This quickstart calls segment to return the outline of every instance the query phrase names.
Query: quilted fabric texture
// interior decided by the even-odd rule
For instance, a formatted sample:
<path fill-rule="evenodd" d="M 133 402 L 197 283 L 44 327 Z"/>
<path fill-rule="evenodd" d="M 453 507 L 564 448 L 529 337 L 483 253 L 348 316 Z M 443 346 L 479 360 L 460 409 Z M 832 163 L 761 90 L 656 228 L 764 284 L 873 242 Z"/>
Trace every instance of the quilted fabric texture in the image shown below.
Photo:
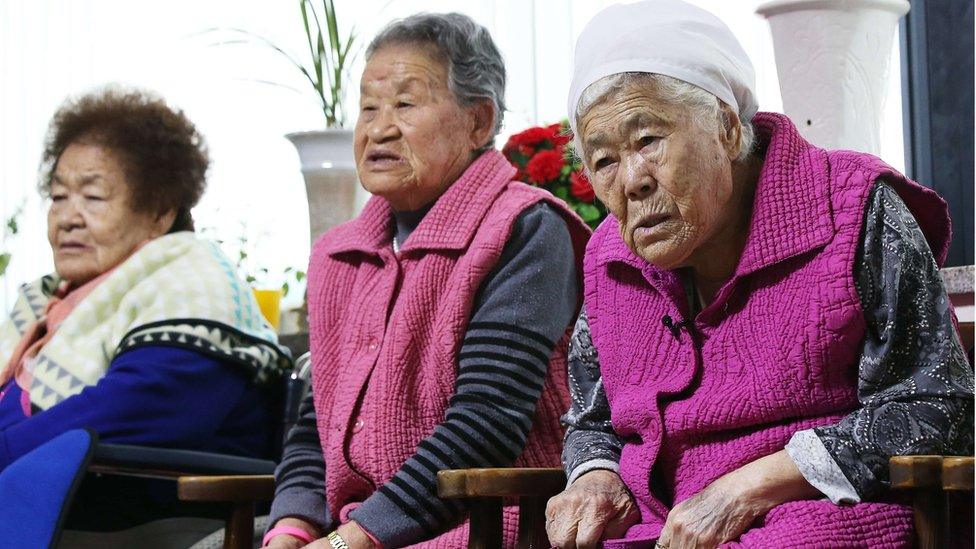
<path fill-rule="evenodd" d="M 477 159 L 437 202 L 396 256 L 391 248 L 393 225 L 388 202 L 374 197 L 358 218 L 320 237 L 314 248 L 309 271 L 310 340 L 314 366 L 312 381 L 319 434 L 326 463 L 326 492 L 331 512 L 344 514 L 389 480 L 442 420 L 454 389 L 459 349 L 481 281 L 491 272 L 520 213 L 544 199 L 564 214 L 580 258 L 589 232 L 582 222 L 545 191 L 512 181 L 515 171 L 499 153 L 490 150 Z M 568 334 L 556 347 L 526 446 L 515 466 L 558 467 L 562 433 L 559 418 L 568 406 L 565 356 Z M 461 526 L 423 545 L 430 547 L 464 547 L 467 541 L 467 526 Z M 505 521 L 506 539 L 514 540 L 517 525 L 514 512 L 507 512 Z M 344 447 L 353 435 L 359 448 L 368 449 L 352 459 Z M 359 419 L 369 427 L 353 434 L 352 425 Z"/>
<path fill-rule="evenodd" d="M 673 334 L 661 324 L 666 314 L 676 321 L 688 318 L 684 291 L 677 274 L 647 264 L 624 245 L 614 218 L 608 218 L 590 240 L 585 261 L 585 304 L 616 432 L 627 439 L 620 461 L 621 475 L 639 503 L 643 522 L 629 530 L 627 538 L 606 547 L 640 547 L 659 535 L 671 504 L 687 499 L 724 474 L 758 458 L 781 450 L 795 431 L 835 422 L 855 407 L 857 360 L 865 328 L 852 273 L 868 194 L 877 179 L 883 176 L 915 214 L 939 263 L 944 260 L 950 236 L 947 206 L 935 193 L 912 182 L 872 156 L 845 151 L 827 152 L 804 141 L 786 116 L 761 112 L 753 119 L 760 142 L 766 144 L 765 163 L 758 183 L 747 243 L 734 276 L 694 320 L 692 329 Z M 842 508 L 825 500 L 794 502 L 777 507 L 737 542 L 750 547 L 893 547 L 911 544 L 911 510 L 895 503 L 867 503 Z M 652 493 L 649 481 L 652 465 L 665 485 Z M 672 501 L 662 501 L 659 496 L 666 493 Z"/>

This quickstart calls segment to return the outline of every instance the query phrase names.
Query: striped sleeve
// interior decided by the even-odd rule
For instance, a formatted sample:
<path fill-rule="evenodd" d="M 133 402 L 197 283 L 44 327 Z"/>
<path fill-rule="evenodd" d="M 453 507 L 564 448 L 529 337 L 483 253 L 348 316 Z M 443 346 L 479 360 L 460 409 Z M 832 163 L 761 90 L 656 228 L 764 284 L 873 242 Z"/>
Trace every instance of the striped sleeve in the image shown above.
<path fill-rule="evenodd" d="M 510 466 L 523 450 L 547 374 L 549 359 L 556 342 L 565 332 L 576 313 L 578 292 L 575 259 L 568 230 L 561 216 L 549 206 L 541 203 L 521 215 L 495 269 L 483 283 L 459 354 L 456 387 L 443 421 L 435 428 L 433 434 L 421 442 L 415 454 L 403 464 L 398 473 L 349 515 L 386 547 L 404 546 L 431 538 L 461 522 L 466 510 L 458 500 L 442 500 L 436 496 L 436 473 L 444 469 Z"/>
<path fill-rule="evenodd" d="M 325 465 L 316 424 L 316 415 L 310 390 L 300 408 L 300 418 L 289 433 L 284 448 L 282 459 L 275 472 L 275 494 L 270 513 L 269 528 L 282 518 L 291 517 L 299 518 L 318 525 L 321 531 L 327 531 L 333 526 L 325 496 Z"/>

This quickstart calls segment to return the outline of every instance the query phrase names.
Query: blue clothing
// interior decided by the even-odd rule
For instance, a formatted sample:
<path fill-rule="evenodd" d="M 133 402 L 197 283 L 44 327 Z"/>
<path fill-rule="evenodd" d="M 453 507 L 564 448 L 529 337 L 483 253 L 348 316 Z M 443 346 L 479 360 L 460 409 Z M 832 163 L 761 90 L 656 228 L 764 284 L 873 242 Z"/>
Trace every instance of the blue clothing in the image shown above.
<path fill-rule="evenodd" d="M 117 356 L 112 362 L 106 375 L 96 384 L 48 409 L 25 417 L 21 404 L 21 389 L 12 381 L 3 387 L 4 395 L 0 401 L 0 470 L 31 450 L 71 429 L 89 428 L 97 432 L 102 442 L 146 445 L 217 452 L 253 457 L 267 457 L 271 447 L 270 412 L 267 396 L 250 381 L 250 375 L 235 366 L 197 352 L 173 347 L 153 346 L 135 349 Z"/>

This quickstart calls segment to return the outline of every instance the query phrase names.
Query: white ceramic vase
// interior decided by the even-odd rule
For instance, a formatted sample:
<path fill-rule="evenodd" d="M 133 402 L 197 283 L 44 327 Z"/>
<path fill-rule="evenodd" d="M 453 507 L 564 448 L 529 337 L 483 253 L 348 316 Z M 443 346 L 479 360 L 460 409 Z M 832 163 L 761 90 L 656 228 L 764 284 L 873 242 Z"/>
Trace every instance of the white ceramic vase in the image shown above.
<path fill-rule="evenodd" d="M 360 202 L 358 198 L 360 186 L 358 182 L 353 152 L 353 131 L 345 129 L 330 129 L 328 130 L 291 133 L 286 136 L 297 149 L 305 182 L 308 204 L 311 242 L 327 230 L 352 218 L 357 214 Z"/>
<path fill-rule="evenodd" d="M 898 21 L 909 9 L 908 0 L 774 0 L 763 4 L 755 11 L 769 21 L 784 111 L 793 121 L 807 140 L 826 149 L 847 149 L 880 154 L 880 128 L 892 43 Z"/>

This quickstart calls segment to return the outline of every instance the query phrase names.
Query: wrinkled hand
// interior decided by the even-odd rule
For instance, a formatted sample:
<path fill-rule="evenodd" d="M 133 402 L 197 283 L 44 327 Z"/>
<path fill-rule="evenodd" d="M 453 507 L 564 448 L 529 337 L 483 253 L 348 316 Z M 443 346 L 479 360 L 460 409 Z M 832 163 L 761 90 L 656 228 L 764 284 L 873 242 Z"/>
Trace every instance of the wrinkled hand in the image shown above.
<path fill-rule="evenodd" d="M 670 511 L 658 542 L 658 547 L 672 549 L 699 548 L 713 548 L 725 542 L 736 538 L 759 516 L 764 514 L 767 510 L 761 502 L 754 501 L 740 493 L 741 487 L 734 482 L 734 475 L 727 475 L 717 480 L 696 495 L 680 503 Z"/>
<path fill-rule="evenodd" d="M 595 470 L 579 476 L 568 489 L 549 500 L 546 511 L 547 522 L 546 529 L 551 544 L 562 549 L 593 548 L 603 539 L 622 537 L 630 526 L 640 521 L 640 515 L 632 496 L 617 473 L 605 470 Z"/>
<path fill-rule="evenodd" d="M 752 462 L 717 479 L 696 495 L 678 504 L 670 511 L 658 541 L 658 547 L 667 549 L 712 548 L 739 537 L 755 519 L 766 514 L 770 509 L 784 502 L 818 496 L 819 492 L 806 482 L 784 450 Z"/>

